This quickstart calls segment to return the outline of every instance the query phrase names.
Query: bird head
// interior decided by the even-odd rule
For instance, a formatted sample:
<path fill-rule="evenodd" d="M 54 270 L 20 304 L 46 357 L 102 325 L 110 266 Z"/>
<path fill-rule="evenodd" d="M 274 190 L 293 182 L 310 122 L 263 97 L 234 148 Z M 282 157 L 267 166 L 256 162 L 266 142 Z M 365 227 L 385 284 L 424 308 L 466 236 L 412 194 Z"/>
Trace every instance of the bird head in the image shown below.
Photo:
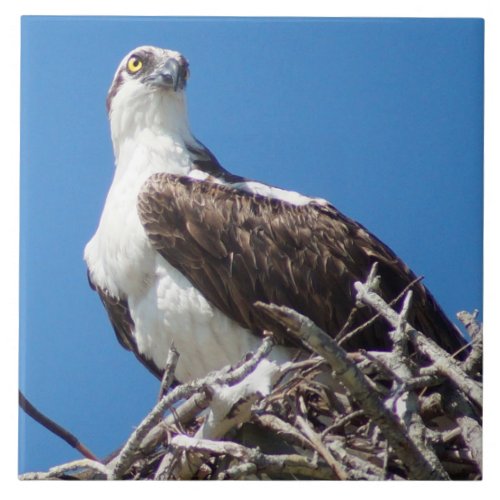
<path fill-rule="evenodd" d="M 142 46 L 133 50 L 122 60 L 117 69 L 107 97 L 106 104 L 112 131 L 113 143 L 142 129 L 171 129 L 187 127 L 184 92 L 189 74 L 188 63 L 182 54 L 172 50 L 148 46 Z"/>
<path fill-rule="evenodd" d="M 123 101 L 161 93 L 172 93 L 183 91 L 186 85 L 189 74 L 188 63 L 184 56 L 178 52 L 151 46 L 143 46 L 135 49 L 125 56 L 119 65 L 108 93 L 106 105 L 109 113 Z"/>

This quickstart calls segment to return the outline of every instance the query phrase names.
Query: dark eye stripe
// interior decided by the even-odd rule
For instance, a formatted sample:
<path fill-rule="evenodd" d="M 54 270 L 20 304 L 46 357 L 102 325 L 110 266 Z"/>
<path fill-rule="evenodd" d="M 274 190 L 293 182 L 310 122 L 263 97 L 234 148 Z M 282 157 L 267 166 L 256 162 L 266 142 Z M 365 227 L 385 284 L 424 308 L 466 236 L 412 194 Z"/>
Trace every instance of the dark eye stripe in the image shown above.
<path fill-rule="evenodd" d="M 117 75 L 108 93 L 106 100 L 106 107 L 108 114 L 109 114 L 111 106 L 111 103 L 113 99 L 118 92 L 119 88 L 120 88 L 124 81 L 123 74 L 123 70 L 117 74 Z"/>

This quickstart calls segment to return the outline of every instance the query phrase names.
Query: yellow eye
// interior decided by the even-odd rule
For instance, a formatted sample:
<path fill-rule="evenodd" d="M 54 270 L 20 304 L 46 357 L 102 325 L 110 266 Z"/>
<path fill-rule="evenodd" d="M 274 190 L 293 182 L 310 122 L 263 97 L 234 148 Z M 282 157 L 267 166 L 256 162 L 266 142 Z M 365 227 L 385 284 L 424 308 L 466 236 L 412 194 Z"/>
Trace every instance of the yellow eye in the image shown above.
<path fill-rule="evenodd" d="M 135 56 L 131 56 L 127 64 L 127 69 L 129 73 L 134 74 L 138 72 L 142 69 L 143 65 L 142 61 L 139 57 Z"/>

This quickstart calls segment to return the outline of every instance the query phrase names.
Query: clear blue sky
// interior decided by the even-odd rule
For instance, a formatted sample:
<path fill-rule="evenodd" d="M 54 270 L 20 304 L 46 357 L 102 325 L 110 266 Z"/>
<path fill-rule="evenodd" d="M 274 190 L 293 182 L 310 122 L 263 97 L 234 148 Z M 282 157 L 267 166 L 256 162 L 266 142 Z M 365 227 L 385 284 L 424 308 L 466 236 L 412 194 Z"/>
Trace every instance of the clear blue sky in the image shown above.
<path fill-rule="evenodd" d="M 79 437 L 96 455 L 103 456 L 117 448 L 154 403 L 159 384 L 132 356 L 118 345 L 98 297 L 88 286 L 82 254 L 84 246 L 94 232 L 113 173 L 113 157 L 104 100 L 118 62 L 136 45 L 151 44 L 181 51 L 190 60 L 191 76 L 187 89 L 192 131 L 210 148 L 226 168 L 241 175 L 324 198 L 367 227 L 396 251 L 425 282 L 451 318 L 461 309 L 482 309 L 482 216 L 483 24 L 481 20 L 389 20 L 375 19 L 310 20 L 122 18 L 29 18 L 22 19 L 21 255 L 20 384 L 27 397 L 45 413 Z M 79 457 L 75 451 L 21 414 L 20 423 L 20 472 L 43 469 Z"/>

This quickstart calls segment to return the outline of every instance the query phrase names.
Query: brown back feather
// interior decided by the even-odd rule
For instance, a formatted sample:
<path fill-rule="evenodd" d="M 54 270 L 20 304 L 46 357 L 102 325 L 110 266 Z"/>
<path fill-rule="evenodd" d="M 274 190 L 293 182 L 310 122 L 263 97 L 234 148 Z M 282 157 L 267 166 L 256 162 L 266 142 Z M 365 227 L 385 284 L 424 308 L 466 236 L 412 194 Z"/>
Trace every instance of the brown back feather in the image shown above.
<path fill-rule="evenodd" d="M 365 280 L 373 263 L 378 262 L 382 296 L 387 302 L 393 299 L 416 277 L 406 265 L 385 245 L 362 226 L 342 214 L 332 206 L 315 203 L 299 206 L 233 189 L 227 186 L 166 174 L 155 174 L 149 178 L 139 196 L 138 205 L 140 218 L 153 245 L 168 262 L 182 272 L 211 303 L 241 325 L 260 335 L 263 329 L 276 330 L 286 337 L 286 333 L 259 313 L 253 305 L 258 301 L 286 305 L 309 317 L 333 337 L 342 329 L 355 303 L 354 281 Z M 419 283 L 413 287 L 414 295 L 410 318 L 411 323 L 447 350 L 453 352 L 463 346 L 464 340 L 423 285 Z M 390 345 L 387 335 L 388 325 L 382 320 L 378 320 L 350 341 L 348 348 L 385 348 Z M 356 311 L 352 328 L 368 320 L 374 314 L 366 306 Z"/>

